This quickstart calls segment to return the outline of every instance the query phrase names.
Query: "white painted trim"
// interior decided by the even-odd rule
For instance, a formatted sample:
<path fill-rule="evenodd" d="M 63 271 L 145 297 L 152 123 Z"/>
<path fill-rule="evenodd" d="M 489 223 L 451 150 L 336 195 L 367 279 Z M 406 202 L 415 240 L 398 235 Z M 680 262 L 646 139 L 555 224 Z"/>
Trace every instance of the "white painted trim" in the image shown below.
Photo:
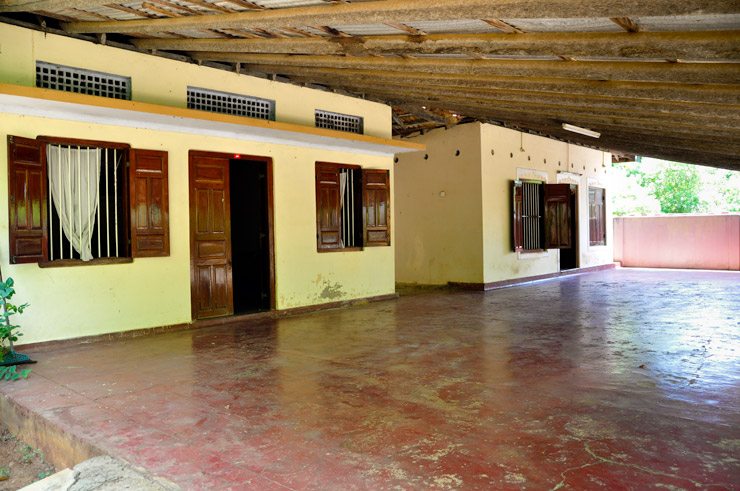
<path fill-rule="evenodd" d="M 581 178 L 582 180 L 582 175 L 580 174 L 569 172 L 558 172 L 556 177 L 557 183 L 561 183 L 572 184 L 576 185 L 580 187 L 582 183 Z"/>
<path fill-rule="evenodd" d="M 533 169 L 527 168 L 519 168 L 519 166 L 516 170 L 516 176 L 517 180 L 534 180 L 541 181 L 544 183 L 548 183 L 548 175 L 547 171 L 541 171 Z"/>
<path fill-rule="evenodd" d="M 189 134 L 306 147 L 371 155 L 390 156 L 400 153 L 419 151 L 421 146 L 405 143 L 396 145 L 393 140 L 354 135 L 330 134 L 335 132 L 283 123 L 276 123 L 246 118 L 226 117 L 205 112 L 138 103 L 129 101 L 105 100 L 106 104 L 92 104 L 97 97 L 74 94 L 75 98 L 91 103 L 72 102 L 44 97 L 37 97 L 0 91 L 0 113 L 42 117 L 64 120 Z M 54 91 L 21 87 L 32 94 L 42 90 L 44 95 Z"/>

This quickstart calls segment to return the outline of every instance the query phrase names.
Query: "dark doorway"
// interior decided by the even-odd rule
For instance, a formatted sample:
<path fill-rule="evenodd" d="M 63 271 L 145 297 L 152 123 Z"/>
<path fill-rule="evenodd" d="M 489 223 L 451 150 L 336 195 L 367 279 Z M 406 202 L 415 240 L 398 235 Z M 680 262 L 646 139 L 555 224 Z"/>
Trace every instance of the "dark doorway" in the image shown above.
<path fill-rule="evenodd" d="M 571 237 L 570 238 L 570 247 L 560 249 L 560 271 L 578 268 L 578 226 L 577 219 L 578 215 L 577 202 L 577 186 L 571 186 L 570 193 L 570 212 L 569 216 L 570 224 L 569 229 Z"/>
<path fill-rule="evenodd" d="M 270 241 L 268 211 L 268 164 L 262 161 L 243 159 L 231 159 L 229 163 L 230 191 L 232 275 L 234 313 L 238 314 L 268 310 L 271 306 L 270 254 Z"/>

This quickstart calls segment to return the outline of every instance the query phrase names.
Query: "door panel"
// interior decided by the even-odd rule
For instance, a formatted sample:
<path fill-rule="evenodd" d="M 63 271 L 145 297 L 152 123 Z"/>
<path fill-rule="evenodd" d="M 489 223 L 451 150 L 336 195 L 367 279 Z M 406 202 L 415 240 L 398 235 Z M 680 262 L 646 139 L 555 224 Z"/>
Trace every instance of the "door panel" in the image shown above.
<path fill-rule="evenodd" d="M 545 249 L 557 248 L 564 249 L 573 247 L 571 228 L 571 222 L 573 210 L 571 208 L 571 198 L 572 192 L 570 184 L 544 184 L 545 235 Z"/>
<path fill-rule="evenodd" d="M 194 319 L 229 315 L 233 314 L 233 301 L 231 259 L 230 208 L 228 158 L 215 157 L 196 152 L 190 152 L 191 271 L 192 313 Z"/>

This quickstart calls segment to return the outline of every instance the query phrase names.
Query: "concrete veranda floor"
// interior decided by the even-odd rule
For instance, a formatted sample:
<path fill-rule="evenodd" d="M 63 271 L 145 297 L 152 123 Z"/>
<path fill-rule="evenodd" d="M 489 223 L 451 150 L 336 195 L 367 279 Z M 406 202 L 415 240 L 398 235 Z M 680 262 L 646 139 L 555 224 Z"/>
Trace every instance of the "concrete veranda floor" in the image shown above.
<path fill-rule="evenodd" d="M 490 292 L 431 292 L 384 302 L 250 325 L 238 324 L 31 353 L 40 361 L 27 381 L 0 384 L 0 393 L 115 456 L 120 457 L 189 489 L 640 489 L 737 489 L 740 485 L 740 273 L 617 270 L 569 277 Z"/>

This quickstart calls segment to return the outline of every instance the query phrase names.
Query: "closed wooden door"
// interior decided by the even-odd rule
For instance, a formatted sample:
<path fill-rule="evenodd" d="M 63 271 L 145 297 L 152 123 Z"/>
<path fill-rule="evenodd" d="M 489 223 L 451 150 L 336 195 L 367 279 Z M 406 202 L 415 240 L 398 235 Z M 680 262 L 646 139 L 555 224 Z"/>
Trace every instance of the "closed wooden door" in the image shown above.
<path fill-rule="evenodd" d="M 194 319 L 200 319 L 233 314 L 233 301 L 231 251 L 230 200 L 229 191 L 229 159 L 202 152 L 191 152 L 189 169 L 190 181 L 191 272 L 192 314 Z"/>

